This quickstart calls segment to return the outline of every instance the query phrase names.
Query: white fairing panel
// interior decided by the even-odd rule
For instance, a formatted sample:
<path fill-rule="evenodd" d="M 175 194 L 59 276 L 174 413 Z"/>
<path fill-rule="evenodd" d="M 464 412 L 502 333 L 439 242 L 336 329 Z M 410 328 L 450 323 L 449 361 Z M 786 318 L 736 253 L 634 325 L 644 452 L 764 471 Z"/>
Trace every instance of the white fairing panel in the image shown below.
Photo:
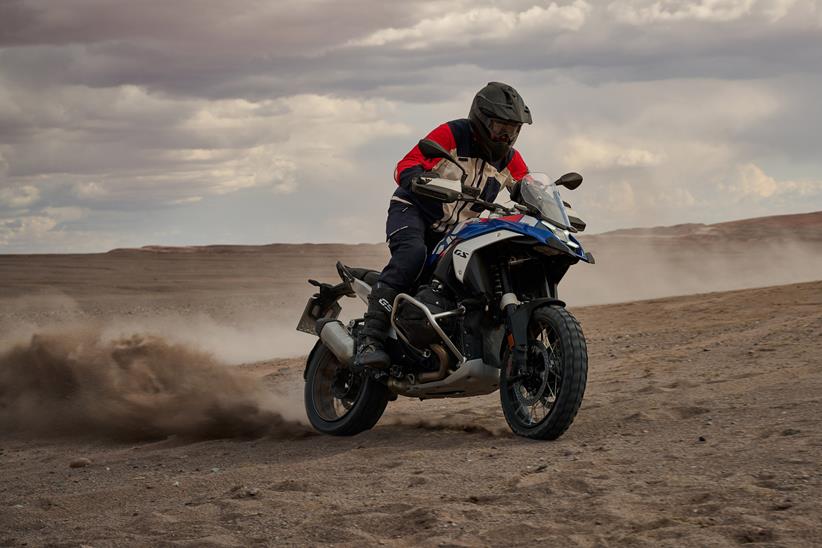
<path fill-rule="evenodd" d="M 455 248 L 453 254 L 453 263 L 457 279 L 462 282 L 470 260 L 474 252 L 482 248 L 497 242 L 522 235 L 508 230 L 499 230 L 466 241 L 458 244 Z"/>

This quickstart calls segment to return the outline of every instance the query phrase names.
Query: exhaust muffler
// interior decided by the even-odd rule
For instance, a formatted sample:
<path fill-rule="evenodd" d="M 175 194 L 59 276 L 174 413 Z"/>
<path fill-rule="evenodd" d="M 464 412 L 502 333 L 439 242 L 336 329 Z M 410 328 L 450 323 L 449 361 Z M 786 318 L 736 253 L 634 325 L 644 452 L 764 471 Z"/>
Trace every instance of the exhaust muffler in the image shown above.
<path fill-rule="evenodd" d="M 323 343 L 334 355 L 342 364 L 350 366 L 353 364 L 355 351 L 355 341 L 341 321 L 337 320 L 329 320 L 331 321 L 318 322 L 319 337 Z"/>

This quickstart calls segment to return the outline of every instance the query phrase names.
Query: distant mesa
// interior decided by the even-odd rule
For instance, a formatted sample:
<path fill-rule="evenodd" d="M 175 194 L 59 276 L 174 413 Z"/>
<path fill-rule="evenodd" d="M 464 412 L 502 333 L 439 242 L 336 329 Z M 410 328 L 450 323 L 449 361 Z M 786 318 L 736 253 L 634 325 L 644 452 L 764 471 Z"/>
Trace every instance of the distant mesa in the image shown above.
<path fill-rule="evenodd" d="M 711 224 L 692 223 L 667 226 L 622 229 L 598 234 L 582 234 L 583 243 L 615 239 L 644 239 L 657 241 L 675 239 L 714 241 L 725 240 L 736 241 L 793 239 L 822 242 L 822 211 L 818 212 L 762 217 Z M 119 248 L 111 250 L 108 254 L 126 254 L 149 253 L 153 254 L 232 253 L 244 253 L 248 254 L 261 253 L 335 253 L 345 250 L 384 250 L 385 244 L 376 244 L 301 243 L 297 244 L 274 243 L 263 245 L 230 245 L 174 246 L 150 245 L 137 248 Z"/>
<path fill-rule="evenodd" d="M 110 250 L 106 254 L 195 254 L 199 253 L 208 254 L 226 254 L 285 253 L 324 253 L 333 252 L 344 249 L 355 249 L 368 250 L 369 248 L 382 249 L 385 244 L 350 244 L 328 243 L 305 243 L 293 244 L 276 243 L 261 245 L 215 245 L 193 246 L 173 246 L 149 245 L 138 248 L 117 248 Z"/>
<path fill-rule="evenodd" d="M 743 241 L 764 239 L 773 240 L 798 240 L 822 242 L 822 211 L 809 213 L 773 216 L 754 218 L 711 224 L 698 224 L 694 223 L 646 228 L 623 229 L 582 237 L 586 239 L 599 239 L 624 238 L 662 240 L 667 239 L 720 240 Z"/>

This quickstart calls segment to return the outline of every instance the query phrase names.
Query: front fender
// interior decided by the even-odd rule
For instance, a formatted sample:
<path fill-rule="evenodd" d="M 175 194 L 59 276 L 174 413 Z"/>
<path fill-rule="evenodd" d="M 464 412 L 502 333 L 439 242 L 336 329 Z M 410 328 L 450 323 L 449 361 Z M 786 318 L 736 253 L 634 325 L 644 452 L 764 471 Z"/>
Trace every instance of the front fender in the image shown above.
<path fill-rule="evenodd" d="M 516 349 L 515 355 L 515 359 L 524 359 L 528 341 L 528 323 L 533 310 L 541 306 L 550 305 L 564 307 L 566 306 L 565 302 L 554 298 L 547 297 L 532 300 L 518 305 L 514 311 L 508 315 L 508 327 L 511 338 L 507 341 L 511 350 Z"/>

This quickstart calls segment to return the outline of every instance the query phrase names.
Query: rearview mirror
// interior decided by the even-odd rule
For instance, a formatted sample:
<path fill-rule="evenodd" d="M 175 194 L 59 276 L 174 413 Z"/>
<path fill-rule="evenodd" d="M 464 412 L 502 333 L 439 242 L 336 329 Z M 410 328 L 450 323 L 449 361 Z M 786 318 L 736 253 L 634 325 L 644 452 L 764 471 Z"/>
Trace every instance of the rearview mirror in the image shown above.
<path fill-rule="evenodd" d="M 439 143 L 428 139 L 423 139 L 419 141 L 418 146 L 423 155 L 429 158 L 442 158 L 454 161 L 449 152 L 444 149 Z"/>
<path fill-rule="evenodd" d="M 575 172 L 571 172 L 565 174 L 557 180 L 555 182 L 556 185 L 563 186 L 571 190 L 578 188 L 581 184 L 584 178 L 579 174 Z"/>

